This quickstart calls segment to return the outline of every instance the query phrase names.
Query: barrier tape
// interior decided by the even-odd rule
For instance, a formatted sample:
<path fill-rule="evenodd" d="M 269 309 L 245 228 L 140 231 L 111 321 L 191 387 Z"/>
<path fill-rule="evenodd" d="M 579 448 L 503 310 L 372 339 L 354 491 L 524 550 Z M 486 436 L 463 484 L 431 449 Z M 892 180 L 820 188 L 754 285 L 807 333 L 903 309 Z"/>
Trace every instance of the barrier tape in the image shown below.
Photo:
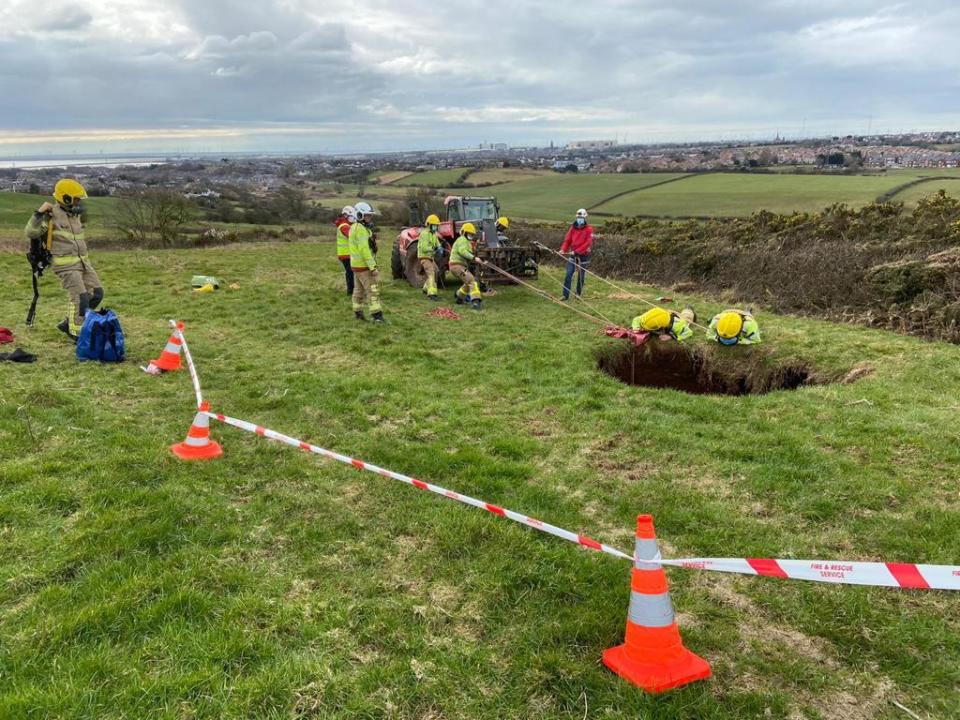
<path fill-rule="evenodd" d="M 922 564 L 819 560 L 754 558 L 688 558 L 684 559 L 661 560 L 662 564 L 674 567 L 788 579 L 803 580 L 836 584 L 892 587 L 914 589 L 960 590 L 960 566 Z"/>
<path fill-rule="evenodd" d="M 489 512 L 593 550 L 609 554 L 622 559 L 633 560 L 632 556 L 619 550 L 580 534 L 574 533 L 545 522 L 421 480 L 388 470 L 369 463 L 322 448 L 257 425 L 221 414 L 205 411 L 208 417 L 257 435 L 364 470 L 411 485 L 415 487 Z"/>
<path fill-rule="evenodd" d="M 181 342 L 181 348 L 184 354 L 193 385 L 198 409 L 200 409 L 203 403 L 203 398 L 199 378 L 186 340 L 182 330 L 178 328 L 178 322 L 172 319 L 168 321 L 173 326 L 175 333 L 179 338 Z"/>
<path fill-rule="evenodd" d="M 960 590 L 960 566 L 902 563 L 760 558 L 691 558 L 669 559 L 658 557 L 652 561 L 646 560 L 643 565 L 664 566 L 680 568 L 837 584 L 923 589 Z M 404 483 L 425 491 L 481 509 L 575 544 L 625 560 L 636 562 L 634 556 L 588 537 L 502 507 L 320 447 L 255 424 L 219 413 L 200 410 L 208 417 L 256 435 Z M 182 331 L 178 330 L 189 370 L 194 383 L 199 409 L 202 399 L 198 376 Z"/>

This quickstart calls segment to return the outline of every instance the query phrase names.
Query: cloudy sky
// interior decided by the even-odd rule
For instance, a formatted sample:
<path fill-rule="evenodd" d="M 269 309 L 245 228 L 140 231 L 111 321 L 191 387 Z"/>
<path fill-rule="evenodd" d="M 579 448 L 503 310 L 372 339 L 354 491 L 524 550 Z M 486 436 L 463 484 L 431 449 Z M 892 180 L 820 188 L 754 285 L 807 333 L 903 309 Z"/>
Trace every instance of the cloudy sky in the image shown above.
<path fill-rule="evenodd" d="M 953 0 L 878 1 L 874 0 L 520 0 L 453 0 L 444 3 L 409 0 L 0 0 L 0 156 L 44 152 L 308 150 L 351 151 L 464 147 L 482 142 L 541 143 L 616 136 L 634 143 L 675 139 L 753 137 L 960 127 L 960 4 Z"/>

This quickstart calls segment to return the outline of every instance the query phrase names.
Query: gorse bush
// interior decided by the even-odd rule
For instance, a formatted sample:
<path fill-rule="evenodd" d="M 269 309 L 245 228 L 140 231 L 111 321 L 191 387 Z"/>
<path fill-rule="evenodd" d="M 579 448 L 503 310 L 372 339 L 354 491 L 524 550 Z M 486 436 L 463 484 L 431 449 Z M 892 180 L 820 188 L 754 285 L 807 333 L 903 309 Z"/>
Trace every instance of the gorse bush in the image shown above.
<path fill-rule="evenodd" d="M 761 210 L 748 218 L 679 222 L 632 218 L 607 222 L 598 233 L 592 269 L 603 274 L 630 276 L 661 285 L 688 284 L 742 302 L 760 303 L 774 311 L 813 314 L 960 342 L 960 202 L 942 191 L 921 201 L 911 212 L 898 203 L 873 203 L 856 210 L 839 203 L 816 213 L 776 214 Z M 557 248 L 561 234 L 534 230 L 542 241 Z"/>

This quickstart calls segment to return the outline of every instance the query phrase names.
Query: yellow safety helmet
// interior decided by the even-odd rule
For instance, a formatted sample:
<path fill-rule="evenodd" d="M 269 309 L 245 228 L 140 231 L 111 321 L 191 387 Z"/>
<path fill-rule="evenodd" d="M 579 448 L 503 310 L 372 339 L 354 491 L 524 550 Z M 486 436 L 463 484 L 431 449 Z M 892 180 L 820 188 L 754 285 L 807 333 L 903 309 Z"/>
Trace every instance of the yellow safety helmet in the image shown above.
<path fill-rule="evenodd" d="M 509 220 L 506 216 L 502 216 L 497 219 L 497 225 L 501 226 L 504 228 L 509 228 Z"/>
<path fill-rule="evenodd" d="M 426 218 L 425 223 L 427 226 L 434 225 L 440 225 L 440 218 L 435 214 L 431 214 Z"/>
<path fill-rule="evenodd" d="M 82 185 L 74 179 L 67 178 L 63 178 L 56 183 L 53 195 L 56 200 L 60 205 L 69 207 L 78 204 L 87 197 L 87 193 Z"/>
<path fill-rule="evenodd" d="M 476 226 L 471 222 L 467 222 L 462 225 L 461 230 L 461 234 L 466 235 L 470 234 L 475 235 L 477 232 Z"/>
<path fill-rule="evenodd" d="M 639 317 L 639 322 L 640 328 L 645 331 L 652 332 L 657 332 L 669 329 L 672 321 L 672 316 L 671 312 L 663 308 L 657 307 L 648 311 Z"/>
<path fill-rule="evenodd" d="M 730 311 L 726 311 L 720 314 L 717 324 L 717 335 L 722 339 L 731 340 L 739 336 L 743 328 L 743 316 L 738 312 Z"/>

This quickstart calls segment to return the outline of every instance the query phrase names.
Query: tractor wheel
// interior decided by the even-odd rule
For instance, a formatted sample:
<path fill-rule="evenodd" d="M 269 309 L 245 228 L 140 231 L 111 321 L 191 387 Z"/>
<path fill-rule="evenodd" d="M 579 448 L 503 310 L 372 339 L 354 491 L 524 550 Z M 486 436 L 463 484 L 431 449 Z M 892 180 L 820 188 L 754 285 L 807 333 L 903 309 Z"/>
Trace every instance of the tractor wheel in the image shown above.
<path fill-rule="evenodd" d="M 413 242 L 408 245 L 405 266 L 405 274 L 408 281 L 412 286 L 418 288 L 423 287 L 426 281 L 426 273 L 423 272 L 420 261 L 417 255 L 418 242 Z"/>
<path fill-rule="evenodd" d="M 404 275 L 403 259 L 400 252 L 399 238 L 396 238 L 393 246 L 391 260 L 392 279 L 402 279 Z"/>

